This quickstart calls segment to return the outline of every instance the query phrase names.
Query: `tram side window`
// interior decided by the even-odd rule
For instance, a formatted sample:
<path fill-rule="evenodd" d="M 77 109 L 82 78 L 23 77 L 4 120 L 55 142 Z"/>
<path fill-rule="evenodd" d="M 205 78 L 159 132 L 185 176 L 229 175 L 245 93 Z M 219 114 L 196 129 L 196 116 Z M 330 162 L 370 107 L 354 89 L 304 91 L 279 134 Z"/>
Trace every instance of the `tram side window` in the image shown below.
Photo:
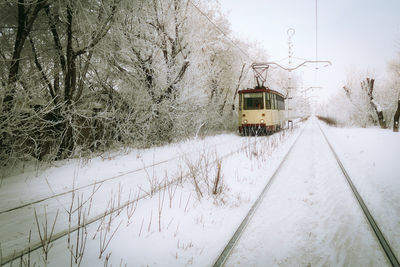
<path fill-rule="evenodd" d="M 272 102 L 271 107 L 271 109 L 277 109 L 276 96 L 275 94 L 271 94 L 271 104 Z"/>
<path fill-rule="evenodd" d="M 243 96 L 241 93 L 239 96 L 239 110 L 242 110 L 242 100 Z"/>
<path fill-rule="evenodd" d="M 271 101 L 270 97 L 271 99 L 271 94 L 269 93 L 265 93 L 265 103 L 266 109 L 271 109 Z"/>
<path fill-rule="evenodd" d="M 244 105 L 243 109 L 246 110 L 255 110 L 262 109 L 264 108 L 263 93 L 246 93 L 248 94 L 244 94 Z"/>
<path fill-rule="evenodd" d="M 277 109 L 280 110 L 280 96 L 277 95 L 276 98 L 277 96 Z"/>
<path fill-rule="evenodd" d="M 278 108 L 279 110 L 283 110 L 285 109 L 284 106 L 284 101 L 283 97 L 279 96 L 277 96 L 278 104 Z"/>

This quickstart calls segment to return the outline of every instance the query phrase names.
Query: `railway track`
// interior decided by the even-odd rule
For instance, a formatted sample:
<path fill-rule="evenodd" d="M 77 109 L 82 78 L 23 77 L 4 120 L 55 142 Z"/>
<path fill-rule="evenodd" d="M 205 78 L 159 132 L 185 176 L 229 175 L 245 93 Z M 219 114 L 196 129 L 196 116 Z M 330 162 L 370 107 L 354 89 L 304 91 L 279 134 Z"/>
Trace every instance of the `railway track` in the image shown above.
<path fill-rule="evenodd" d="M 53 199 L 56 199 L 61 196 L 69 194 L 75 191 L 95 186 L 101 186 L 101 184 L 127 175 L 136 172 L 159 165 L 167 163 L 182 156 L 177 156 L 170 159 L 157 162 L 142 168 L 138 168 L 125 173 L 102 179 L 102 180 L 69 190 L 34 201 L 20 205 L 19 206 L 2 211 L 0 214 L 6 214 L 18 210 L 43 202 Z M 91 218 L 86 220 L 84 224 L 76 224 L 75 226 L 58 231 L 51 236 L 48 241 L 50 243 L 66 236 L 82 228 L 99 221 L 106 217 L 123 209 L 141 199 L 144 199 L 150 195 L 143 192 L 132 200 L 130 199 L 120 204 L 116 207 L 96 215 Z M 0 266 L 3 266 L 16 260 L 23 257 L 25 255 L 41 248 L 44 245 L 39 241 L 31 243 L 24 248 L 11 254 L 2 257 Z M 241 147 L 218 157 L 220 159 L 226 158 L 244 149 L 242 145 Z M 173 183 L 182 178 L 181 176 L 169 181 Z M 161 190 L 170 184 L 164 184 L 163 186 L 158 188 L 157 191 Z M 189 172 L 182 176 L 185 178 L 189 176 Z M 218 145 L 225 144 L 226 143 L 222 143 Z M 191 153 L 197 153 L 195 151 Z"/>
<path fill-rule="evenodd" d="M 165 164 L 172 161 L 184 157 L 181 155 L 179 155 L 163 160 L 141 167 L 115 175 L 101 179 L 91 183 L 84 185 L 68 190 L 58 193 L 53 194 L 45 197 L 40 198 L 36 200 L 28 202 L 6 209 L 0 211 L 0 215 L 4 214 L 36 204 L 52 199 L 69 194 L 73 192 L 77 192 L 80 190 L 93 187 L 94 186 L 100 186 L 104 183 L 110 181 L 123 177 L 127 175 L 139 172 L 160 165 Z M 217 146 L 224 145 L 230 142 L 227 142 L 216 145 Z M 200 153 L 197 150 L 188 154 Z"/>
<path fill-rule="evenodd" d="M 379 245 L 391 266 L 400 267 L 399 262 L 391 247 L 368 208 L 353 183 L 348 173 L 344 167 L 333 147 L 319 124 L 318 123 L 319 128 L 333 155 L 350 188 L 353 195 L 360 207 L 368 223 L 370 228 L 375 235 Z M 234 248 L 240 239 L 244 231 L 251 220 L 257 209 L 267 193 L 268 190 L 287 159 L 293 148 L 304 132 L 304 128 L 303 130 L 286 154 L 273 174 L 257 199 L 225 247 L 213 264 L 214 267 L 224 266 L 231 254 Z"/>
<path fill-rule="evenodd" d="M 112 208 L 96 215 L 91 218 L 86 220 L 83 224 L 77 224 L 72 227 L 61 230 L 54 234 L 49 238 L 48 243 L 51 243 L 61 238 L 65 237 L 74 232 L 101 220 L 106 217 L 122 210 L 128 206 L 138 201 L 149 197 L 149 193 L 143 192 L 132 200 L 130 199 L 118 205 L 118 207 Z M 102 183 L 122 177 L 132 173 L 141 171 L 151 167 L 167 163 L 182 156 L 177 156 L 172 158 L 154 163 L 150 165 L 117 175 L 86 185 L 70 190 L 44 198 L 24 204 L 19 206 L 2 212 L 4 214 L 28 207 L 29 206 L 50 200 L 80 190 L 94 186 L 100 186 Z M 32 242 L 32 243 L 21 250 L 6 256 L 3 255 L 0 266 L 4 266 L 22 257 L 27 254 L 39 249 L 43 246 L 42 241 Z M 187 173 L 182 176 L 177 177 L 162 186 L 158 187 L 156 191 L 153 194 L 161 190 L 180 179 L 189 177 L 190 173 Z M 220 159 L 228 157 L 243 149 L 242 146 L 221 156 Z M 190 154 L 198 152 L 196 150 Z"/>
<path fill-rule="evenodd" d="M 321 131 L 333 154 L 342 172 L 345 177 L 347 182 L 351 189 L 367 220 L 369 224 L 376 236 L 382 249 L 393 267 L 400 267 L 400 264 L 393 251 L 381 230 L 376 221 L 370 212 L 368 208 L 363 199 L 359 193 L 352 180 L 342 163 L 331 143 L 328 139 L 325 133 L 322 129 L 318 123 L 319 128 Z"/>
<path fill-rule="evenodd" d="M 253 216 L 273 182 L 275 178 L 279 172 L 287 158 L 290 153 L 304 131 L 304 127 L 302 131 L 298 136 L 291 146 L 276 169 L 263 189 L 258 197 L 237 229 L 213 265 L 215 267 L 224 266 L 224 265 L 231 253 L 233 249 L 239 240 L 243 232 Z"/>

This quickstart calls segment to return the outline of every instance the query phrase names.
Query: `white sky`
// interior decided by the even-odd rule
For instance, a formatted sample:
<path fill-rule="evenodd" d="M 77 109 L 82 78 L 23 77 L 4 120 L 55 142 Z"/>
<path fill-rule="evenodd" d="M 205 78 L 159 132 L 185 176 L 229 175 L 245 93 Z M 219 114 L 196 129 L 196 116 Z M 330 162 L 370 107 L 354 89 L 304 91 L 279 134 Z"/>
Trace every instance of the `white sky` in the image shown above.
<path fill-rule="evenodd" d="M 298 69 L 297 74 L 303 75 L 304 88 L 312 86 L 323 86 L 321 95 L 338 90 L 343 86 L 348 73 L 352 71 L 367 71 L 375 76 L 378 81 L 384 79 L 388 62 L 395 59 L 400 50 L 400 0 L 318 0 L 318 60 L 329 60 L 334 64 L 317 72 L 312 66 Z M 294 45 L 293 49 L 295 57 L 315 60 L 315 0 L 219 0 L 223 11 L 227 14 L 235 36 L 257 42 L 267 50 L 271 61 L 277 61 L 288 56 L 287 29 L 294 28 L 296 32 L 292 39 Z M 293 65 L 303 62 L 295 60 Z M 281 63 L 287 64 L 287 60 Z"/>

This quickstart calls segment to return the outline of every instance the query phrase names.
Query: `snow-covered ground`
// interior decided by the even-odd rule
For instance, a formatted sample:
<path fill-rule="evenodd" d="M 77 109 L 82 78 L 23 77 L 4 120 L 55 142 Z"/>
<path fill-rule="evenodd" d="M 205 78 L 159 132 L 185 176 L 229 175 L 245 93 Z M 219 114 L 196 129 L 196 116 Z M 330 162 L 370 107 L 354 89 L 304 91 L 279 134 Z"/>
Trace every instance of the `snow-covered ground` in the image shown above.
<path fill-rule="evenodd" d="M 400 151 L 400 134 L 392 132 L 391 130 L 384 130 L 377 128 L 363 129 L 365 128 L 330 128 L 326 132 L 343 164 L 347 170 L 360 194 L 363 198 L 371 213 L 375 218 L 385 237 L 394 251 L 398 260 L 400 259 Z"/>
<path fill-rule="evenodd" d="M 0 230 L 2 255 L 4 260 L 13 254 L 38 242 L 40 238 L 34 212 L 36 211 L 42 234 L 46 215 L 49 235 L 58 210 L 54 233 L 68 229 L 69 213 L 74 213 L 71 217 L 72 225 L 77 221 L 79 202 L 83 203 L 81 211 L 85 211 L 85 221 L 102 214 L 107 210 L 124 207 L 121 211 L 113 213 L 111 223 L 108 215 L 105 220 L 97 221 L 87 227 L 87 241 L 78 244 L 86 244 L 81 266 L 95 266 L 103 263 L 111 252 L 109 262 L 118 265 L 121 260 L 129 266 L 164 265 L 184 265 L 191 262 L 197 265 L 207 265 L 211 264 L 263 186 L 298 133 L 298 129 L 261 138 L 244 138 L 234 135 L 221 135 L 200 140 L 192 140 L 159 148 L 132 151 L 124 155 L 111 155 L 95 158 L 83 163 L 79 160 L 66 161 L 40 172 L 27 172 L 16 176 L 4 178 L 0 191 Z M 70 254 L 67 238 L 60 238 L 48 252 L 49 265 L 59 266 L 60 262 L 70 262 Z M 75 192 L 75 197 L 70 193 L 10 212 L 5 211 L 32 201 L 48 197 L 73 188 L 83 188 Z M 222 192 L 216 195 L 211 193 L 213 181 L 218 169 L 215 160 L 221 163 Z M 43 265 L 42 251 L 31 253 L 32 261 Z M 77 246 L 75 232 L 71 237 L 69 246 L 74 252 Z M 99 259 L 101 241 L 105 250 Z M 170 185 L 157 192 L 157 188 Z M 32 230 L 31 241 L 27 241 Z M 200 190 L 196 191 L 196 183 Z M 140 201 L 133 201 L 139 197 Z"/>
<path fill-rule="evenodd" d="M 385 266 L 389 264 L 364 216 L 328 146 L 319 128 L 315 119 L 311 119 L 304 133 L 295 146 L 252 220 L 233 252 L 226 265 L 231 266 Z M 390 210 L 390 206 L 395 207 L 399 202 L 399 181 L 385 179 L 386 182 L 397 188 L 397 198 L 378 208 L 393 214 L 389 217 L 381 217 L 393 226 L 397 223 L 397 228 L 385 229 L 387 237 L 393 237 L 393 244 L 399 241 L 394 240 L 398 234 L 400 213 Z M 324 127 L 326 132 L 335 137 L 335 143 L 342 144 L 342 139 L 351 129 L 335 129 Z M 375 130 L 357 130 L 351 143 L 357 143 L 356 147 L 368 149 L 364 138 L 357 138 L 356 134 L 362 136 Z M 343 157 L 342 161 L 357 162 L 357 164 L 348 164 L 353 173 L 357 173 L 358 169 L 363 165 L 362 158 L 355 156 L 353 159 Z M 384 133 L 393 137 L 391 141 L 399 143 L 400 137 L 386 131 L 375 131 L 376 135 Z M 387 166 L 393 173 L 398 166 L 393 165 Z M 374 195 L 368 195 L 370 202 L 374 200 Z M 349 146 L 339 147 L 347 150 Z M 356 152 L 349 149 L 348 154 Z"/>
<path fill-rule="evenodd" d="M 281 132 L 268 137 L 241 137 L 234 135 L 224 135 L 188 141 L 163 147 L 144 150 L 132 150 L 123 155 L 109 155 L 92 159 L 84 163 L 80 160 L 65 161 L 45 170 L 5 178 L 0 189 L 0 242 L 3 259 L 39 241 L 37 221 L 43 237 L 46 215 L 49 235 L 58 210 L 54 233 L 68 229 L 68 213 L 72 211 L 71 226 L 80 217 L 86 221 L 102 215 L 107 210 L 119 210 L 101 220 L 95 221 L 79 231 L 79 239 L 76 230 L 71 236 L 58 239 L 48 249 L 47 266 L 62 266 L 81 261 L 81 266 L 99 266 L 105 264 L 116 266 L 208 266 L 212 265 L 295 140 L 302 133 L 259 208 L 226 265 L 258 266 L 279 265 L 323 266 L 386 265 L 386 260 L 332 155 L 319 129 L 315 117 L 291 131 Z M 371 211 L 399 257 L 400 249 L 400 181 L 396 176 L 400 171 L 395 155 L 400 151 L 400 135 L 387 130 L 367 129 L 339 129 L 323 126 Z M 74 194 L 70 193 L 10 212 L 2 212 L 28 202 L 80 187 Z M 44 265 L 46 253 L 40 249 L 24 257 L 22 261 Z M 221 178 L 216 195 L 212 192 L 216 176 Z M 38 214 L 36 221 L 34 211 Z"/>

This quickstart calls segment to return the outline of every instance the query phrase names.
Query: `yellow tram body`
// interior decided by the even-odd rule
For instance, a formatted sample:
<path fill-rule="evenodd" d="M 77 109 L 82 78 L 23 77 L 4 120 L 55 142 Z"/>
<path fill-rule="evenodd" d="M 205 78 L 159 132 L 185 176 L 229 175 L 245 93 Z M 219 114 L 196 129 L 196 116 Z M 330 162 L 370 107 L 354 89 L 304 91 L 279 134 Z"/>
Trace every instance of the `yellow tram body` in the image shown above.
<path fill-rule="evenodd" d="M 247 89 L 238 91 L 239 97 L 239 107 L 238 118 L 239 132 L 243 135 L 255 135 L 268 134 L 279 130 L 285 126 L 285 109 L 284 96 L 279 92 L 265 88 L 260 88 L 256 89 Z"/>

